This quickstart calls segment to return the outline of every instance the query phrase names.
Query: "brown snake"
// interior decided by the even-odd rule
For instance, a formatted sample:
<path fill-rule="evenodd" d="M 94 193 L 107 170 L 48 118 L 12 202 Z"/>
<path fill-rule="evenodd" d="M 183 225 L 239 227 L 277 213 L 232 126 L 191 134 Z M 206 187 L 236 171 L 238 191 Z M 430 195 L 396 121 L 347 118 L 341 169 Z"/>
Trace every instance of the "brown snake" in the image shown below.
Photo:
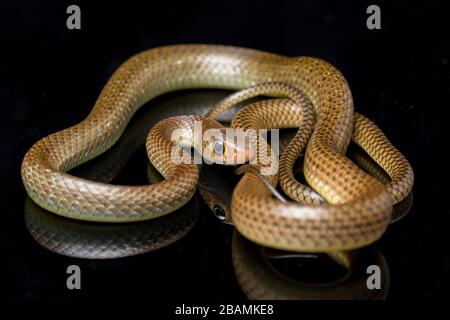
<path fill-rule="evenodd" d="M 232 47 L 205 45 L 175 45 L 148 50 L 132 57 L 115 72 L 107 83 L 88 117 L 77 125 L 51 135 L 37 142 L 26 154 L 22 164 L 22 178 L 27 192 L 36 203 L 50 211 L 75 219 L 96 221 L 119 222 L 146 220 L 171 212 L 185 204 L 193 195 L 198 179 L 198 166 L 185 164 L 175 165 L 169 161 L 172 145 L 169 132 L 181 127 L 189 131 L 194 120 L 201 119 L 205 128 L 221 126 L 210 118 L 194 116 L 170 118 L 156 125 L 152 130 L 147 141 L 149 158 L 166 179 L 158 184 L 142 186 L 124 186 L 110 185 L 78 178 L 64 172 L 97 156 L 113 145 L 122 133 L 134 112 L 147 101 L 169 91 L 192 88 L 209 88 L 240 89 L 269 81 L 286 83 L 301 90 L 316 111 L 316 122 L 305 152 L 304 174 L 308 183 L 329 204 L 323 205 L 300 205 L 295 202 L 282 203 L 274 198 L 258 176 L 250 172 L 245 174 L 235 189 L 232 200 L 233 220 L 238 230 L 249 239 L 270 247 L 301 251 L 329 251 L 351 249 L 371 243 L 381 236 L 389 223 L 393 204 L 406 196 L 412 188 L 413 172 L 408 162 L 389 142 L 377 127 L 363 117 L 354 115 L 351 92 L 343 76 L 333 67 L 322 60 L 306 57 L 292 58 L 254 50 Z M 353 140 L 365 149 L 369 154 L 393 179 L 387 187 L 359 169 L 343 155 L 349 143 L 353 131 Z M 270 180 L 276 184 L 276 175 Z"/>

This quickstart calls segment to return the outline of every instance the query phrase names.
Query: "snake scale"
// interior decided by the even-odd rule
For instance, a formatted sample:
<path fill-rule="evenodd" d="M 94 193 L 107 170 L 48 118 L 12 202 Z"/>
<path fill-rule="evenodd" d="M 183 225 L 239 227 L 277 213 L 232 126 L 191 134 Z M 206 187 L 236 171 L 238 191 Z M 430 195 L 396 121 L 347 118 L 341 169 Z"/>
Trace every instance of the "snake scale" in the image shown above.
<path fill-rule="evenodd" d="M 41 207 L 58 214 L 75 219 L 108 222 L 127 222 L 151 219 L 171 212 L 184 205 L 194 194 L 199 174 L 197 164 L 174 164 L 168 161 L 172 144 L 169 138 L 172 130 L 182 128 L 187 132 L 192 128 L 193 120 L 202 120 L 204 128 L 215 127 L 220 128 L 220 124 L 209 117 L 187 116 L 166 119 L 152 128 L 147 141 L 147 149 L 150 160 L 166 179 L 160 183 L 142 186 L 124 186 L 103 184 L 72 176 L 67 171 L 95 157 L 110 148 L 119 138 L 131 117 L 140 106 L 159 95 L 176 90 L 198 88 L 216 88 L 237 90 L 268 82 L 286 83 L 302 92 L 315 110 L 315 123 L 305 151 L 304 172 L 308 184 L 325 200 L 324 204 L 299 203 L 292 201 L 284 203 L 274 198 L 259 176 L 251 172 L 246 172 L 234 190 L 232 201 L 232 216 L 237 230 L 250 240 L 274 248 L 301 251 L 331 251 L 352 249 L 369 244 L 381 236 L 389 223 L 393 204 L 404 198 L 412 190 L 413 172 L 408 162 L 392 145 L 378 128 L 367 119 L 354 113 L 351 91 L 342 74 L 331 65 L 319 59 L 307 57 L 290 57 L 249 49 L 212 45 L 174 45 L 144 51 L 130 58 L 111 76 L 87 118 L 74 126 L 41 139 L 25 155 L 22 165 L 21 175 L 28 194 Z M 343 155 L 352 137 L 390 176 L 391 182 L 386 186 L 361 170 Z M 284 113 L 271 113 L 271 118 Z M 268 179 L 275 184 L 277 177 Z"/>

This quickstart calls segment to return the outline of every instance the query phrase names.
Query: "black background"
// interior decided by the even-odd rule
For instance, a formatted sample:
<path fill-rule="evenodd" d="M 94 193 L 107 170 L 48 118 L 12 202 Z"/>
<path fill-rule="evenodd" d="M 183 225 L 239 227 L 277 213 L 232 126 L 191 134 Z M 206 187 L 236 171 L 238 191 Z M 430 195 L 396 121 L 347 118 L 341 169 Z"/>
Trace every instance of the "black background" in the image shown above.
<path fill-rule="evenodd" d="M 1 196 L 0 251 L 2 275 L 0 296 L 11 299 L 94 299 L 100 297 L 191 299 L 223 300 L 244 298 L 234 277 L 229 245 L 231 229 L 215 221 L 205 207 L 199 222 L 188 236 L 172 246 L 150 254 L 105 262 L 78 260 L 60 256 L 45 250 L 32 240 L 23 223 L 23 208 L 26 195 L 20 179 L 20 165 L 25 152 L 40 138 L 79 122 L 89 111 L 102 87 L 113 71 L 128 57 L 142 50 L 167 44 L 184 43 L 212 43 L 250 47 L 292 56 L 307 55 L 319 57 L 330 62 L 343 72 L 352 89 L 356 109 L 374 120 L 410 161 L 415 171 L 414 204 L 408 216 L 390 228 L 377 245 L 388 261 L 392 279 L 388 299 L 434 300 L 450 297 L 450 253 L 447 236 L 449 223 L 447 157 L 449 130 L 448 106 L 450 93 L 449 79 L 450 41 L 448 13 L 440 2 L 426 1 L 419 5 L 406 1 L 374 2 L 380 5 L 382 13 L 382 30 L 367 30 L 366 23 L 368 2 L 308 1 L 236 1 L 185 1 L 178 3 L 167 1 L 104 3 L 49 1 L 3 1 L 0 7 L 0 107 Z M 72 263 L 80 264 L 85 276 L 81 292 L 68 291 L 65 286 L 65 268 Z M 82 13 L 82 30 L 66 29 L 66 7 L 72 3 L 80 5 Z"/>

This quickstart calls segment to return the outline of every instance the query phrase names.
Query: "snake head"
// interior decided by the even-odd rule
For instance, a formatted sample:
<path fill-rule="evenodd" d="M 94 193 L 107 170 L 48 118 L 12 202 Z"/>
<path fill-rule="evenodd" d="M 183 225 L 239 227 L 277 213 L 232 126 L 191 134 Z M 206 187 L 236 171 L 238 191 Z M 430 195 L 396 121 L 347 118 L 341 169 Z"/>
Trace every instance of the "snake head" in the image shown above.
<path fill-rule="evenodd" d="M 218 129 L 209 129 L 204 135 L 202 150 L 204 158 L 208 164 L 215 163 L 223 165 L 235 165 L 247 163 L 254 158 L 255 154 L 254 149 L 250 142 L 250 136 L 241 130 L 236 130 L 229 128 L 222 128 Z"/>
<path fill-rule="evenodd" d="M 231 210 L 230 205 L 231 195 L 223 194 L 223 190 L 221 191 L 217 190 L 212 187 L 208 186 L 208 181 L 201 181 L 206 179 L 202 178 L 198 185 L 198 189 L 201 195 L 205 202 L 212 212 L 217 219 L 223 223 L 228 224 L 233 224 L 231 214 Z"/>

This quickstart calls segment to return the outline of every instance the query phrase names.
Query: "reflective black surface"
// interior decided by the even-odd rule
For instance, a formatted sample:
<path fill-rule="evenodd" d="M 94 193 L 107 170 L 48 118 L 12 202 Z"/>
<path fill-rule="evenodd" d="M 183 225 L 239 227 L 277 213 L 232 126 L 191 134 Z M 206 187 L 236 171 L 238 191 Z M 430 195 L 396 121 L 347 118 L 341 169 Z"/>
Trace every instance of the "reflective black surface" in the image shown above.
<path fill-rule="evenodd" d="M 225 1 L 174 4 L 170 1 L 100 5 L 81 2 L 82 30 L 69 32 L 65 25 L 67 3 L 53 1 L 3 2 L 0 6 L 1 79 L 0 92 L 1 111 L 0 124 L 0 205 L 1 211 L 0 242 L 2 289 L 0 296 L 10 299 L 35 299 L 88 300 L 111 297 L 188 300 L 199 299 L 219 300 L 246 299 L 234 274 L 232 258 L 232 227 L 220 223 L 200 200 L 199 219 L 187 235 L 171 245 L 150 253 L 108 261 L 83 260 L 55 254 L 34 241 L 24 223 L 24 205 L 26 197 L 20 178 L 20 163 L 27 149 L 40 138 L 78 122 L 87 115 L 102 87 L 115 68 L 132 54 L 148 48 L 175 43 L 218 43 L 256 48 L 288 55 L 310 55 L 325 59 L 341 70 L 352 88 L 356 109 L 374 120 L 411 163 L 415 171 L 414 204 L 407 216 L 391 226 L 376 246 L 389 264 L 390 284 L 387 299 L 435 300 L 450 297 L 450 252 L 448 248 L 448 228 L 449 224 L 447 155 L 450 84 L 449 62 L 450 56 L 449 26 L 446 12 L 440 2 L 428 1 L 420 6 L 406 1 L 379 3 L 382 11 L 382 30 L 370 31 L 365 27 L 367 2 L 346 3 L 311 1 L 252 2 L 235 4 Z M 116 180 L 132 184 L 146 182 L 146 161 L 144 149 L 139 148 Z M 82 269 L 82 291 L 75 292 L 66 289 L 66 267 L 77 263 Z"/>

